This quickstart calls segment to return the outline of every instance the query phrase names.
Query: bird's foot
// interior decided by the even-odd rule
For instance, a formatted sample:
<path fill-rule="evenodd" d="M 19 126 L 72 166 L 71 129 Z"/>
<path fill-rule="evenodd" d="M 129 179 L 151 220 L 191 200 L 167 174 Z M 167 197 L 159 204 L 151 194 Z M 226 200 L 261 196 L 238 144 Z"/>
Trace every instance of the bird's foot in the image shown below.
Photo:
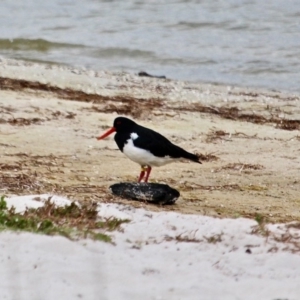
<path fill-rule="evenodd" d="M 148 180 L 150 173 L 152 169 L 149 165 L 146 171 L 146 175 L 145 182 L 148 182 Z"/>
<path fill-rule="evenodd" d="M 147 172 L 147 167 L 143 166 L 142 168 L 141 166 L 141 172 L 139 177 L 138 182 L 142 182 L 141 181 L 144 177 L 146 170 Z"/>
<path fill-rule="evenodd" d="M 152 169 L 150 166 L 142 166 L 141 168 L 141 172 L 139 177 L 138 182 L 141 182 L 143 179 L 146 173 L 146 176 L 144 180 L 144 182 L 148 182 L 149 176 Z"/>

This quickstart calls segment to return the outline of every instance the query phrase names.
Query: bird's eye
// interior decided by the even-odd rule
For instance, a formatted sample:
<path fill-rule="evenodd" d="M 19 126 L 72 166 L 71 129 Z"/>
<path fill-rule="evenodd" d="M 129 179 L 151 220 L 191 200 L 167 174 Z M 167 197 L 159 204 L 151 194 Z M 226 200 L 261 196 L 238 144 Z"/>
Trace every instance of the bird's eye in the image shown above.
<path fill-rule="evenodd" d="M 121 123 L 121 121 L 117 121 L 117 123 L 115 124 L 120 125 Z"/>

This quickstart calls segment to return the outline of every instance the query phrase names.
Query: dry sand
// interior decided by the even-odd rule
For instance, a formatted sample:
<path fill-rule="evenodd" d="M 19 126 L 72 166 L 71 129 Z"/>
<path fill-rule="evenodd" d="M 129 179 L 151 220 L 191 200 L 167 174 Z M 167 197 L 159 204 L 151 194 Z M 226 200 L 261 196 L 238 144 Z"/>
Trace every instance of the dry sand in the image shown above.
<path fill-rule="evenodd" d="M 128 74 L 77 70 L 65 67 L 33 64 L 1 59 L 0 64 L 0 193 L 8 195 L 51 193 L 59 194 L 82 201 L 96 201 L 126 203 L 156 211 L 170 210 L 179 212 L 224 217 L 254 217 L 258 214 L 264 216 L 271 222 L 282 222 L 300 219 L 300 195 L 299 160 L 300 99 L 299 95 L 270 91 L 205 84 L 199 84 L 141 77 Z M 95 137 L 111 126 L 116 115 L 125 115 L 134 119 L 139 123 L 158 131 L 175 143 L 189 151 L 201 154 L 203 165 L 192 163 L 175 163 L 153 170 L 149 181 L 166 183 L 180 191 L 181 196 L 175 205 L 164 207 L 120 199 L 111 195 L 108 188 L 111 184 L 122 181 L 136 181 L 141 167 L 125 157 L 118 149 L 112 137 L 98 142 Z"/>

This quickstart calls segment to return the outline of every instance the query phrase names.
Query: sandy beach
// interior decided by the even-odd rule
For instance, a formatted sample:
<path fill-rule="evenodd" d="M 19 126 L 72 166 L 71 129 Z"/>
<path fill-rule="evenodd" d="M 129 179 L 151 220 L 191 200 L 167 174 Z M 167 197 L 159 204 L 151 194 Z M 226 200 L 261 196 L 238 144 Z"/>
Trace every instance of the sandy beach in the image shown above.
<path fill-rule="evenodd" d="M 229 299 L 283 299 L 294 300 L 299 294 L 299 228 L 300 212 L 299 145 L 300 112 L 299 95 L 270 91 L 217 85 L 201 84 L 143 77 L 123 73 L 99 72 L 52 65 L 45 65 L 1 59 L 0 64 L 0 195 L 6 195 L 8 208 L 15 207 L 16 212 L 43 207 L 49 197 L 59 206 L 63 206 L 75 199 L 78 206 L 93 201 L 97 206 L 97 215 L 100 220 L 115 218 L 127 221 L 116 230 L 107 232 L 112 242 L 95 241 L 88 239 L 69 240 L 65 237 L 29 233 L 1 232 L 0 241 L 2 267 L 0 271 L 0 299 L 148 299 Z M 149 181 L 167 184 L 179 190 L 181 195 L 175 205 L 161 206 L 118 198 L 110 193 L 109 186 L 117 182 L 136 181 L 140 170 L 139 166 L 128 159 L 119 151 L 112 137 L 97 142 L 96 137 L 112 126 L 113 120 L 118 115 L 126 116 L 143 125 L 158 131 L 183 148 L 200 155 L 203 164 L 180 162 L 154 169 Z"/>
<path fill-rule="evenodd" d="M 221 217 L 243 217 L 254 218 L 258 213 L 271 222 L 281 222 L 299 220 L 300 214 L 299 155 L 299 142 L 300 114 L 299 95 L 271 91 L 205 84 L 199 84 L 160 79 L 141 77 L 124 73 L 97 72 L 90 70 L 79 70 L 66 67 L 28 63 L 2 59 L 0 63 L 0 119 L 1 194 L 16 195 L 43 193 L 55 193 L 77 200 L 125 203 L 155 211 L 171 211 Z M 124 181 L 135 181 L 139 173 L 139 166 L 129 160 L 118 150 L 112 137 L 98 142 L 95 137 L 111 126 L 114 118 L 119 115 L 130 117 L 140 124 L 158 131 L 183 148 L 201 155 L 203 164 L 177 163 L 154 169 L 151 178 L 152 182 L 166 183 L 180 191 L 181 196 L 176 205 L 161 207 L 138 202 L 123 200 L 111 195 L 107 187 L 114 183 Z"/>

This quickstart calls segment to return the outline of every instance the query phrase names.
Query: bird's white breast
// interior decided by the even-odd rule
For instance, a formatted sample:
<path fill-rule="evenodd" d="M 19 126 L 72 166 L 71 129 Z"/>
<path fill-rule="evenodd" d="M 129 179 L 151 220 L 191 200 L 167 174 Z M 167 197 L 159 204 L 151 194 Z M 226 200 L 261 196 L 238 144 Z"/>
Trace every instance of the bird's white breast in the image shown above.
<path fill-rule="evenodd" d="M 153 166 L 162 166 L 172 162 L 177 160 L 168 156 L 162 157 L 158 157 L 154 156 L 151 152 L 141 148 L 134 146 L 133 141 L 139 137 L 136 133 L 131 133 L 130 137 L 125 144 L 123 148 L 123 152 L 128 158 L 142 166 L 146 166 L 147 165 L 152 167 Z"/>

